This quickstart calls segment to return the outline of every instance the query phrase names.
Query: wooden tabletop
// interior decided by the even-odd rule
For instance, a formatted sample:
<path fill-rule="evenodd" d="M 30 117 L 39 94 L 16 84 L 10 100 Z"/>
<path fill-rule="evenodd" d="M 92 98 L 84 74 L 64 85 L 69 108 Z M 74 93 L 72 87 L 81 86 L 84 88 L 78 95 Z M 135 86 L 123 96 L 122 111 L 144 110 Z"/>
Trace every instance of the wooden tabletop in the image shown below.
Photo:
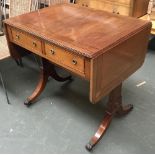
<path fill-rule="evenodd" d="M 111 48 L 115 46 L 125 39 L 127 39 L 132 35 L 138 32 L 139 30 L 144 28 L 149 22 L 129 17 L 118 15 L 103 11 L 94 10 L 89 8 L 81 7 L 77 5 L 73 4 L 64 4 L 62 5 L 57 5 L 42 9 L 38 11 L 25 14 L 5 20 L 6 23 L 17 28 L 19 28 L 25 31 L 45 39 L 50 42 L 70 50 L 76 52 L 89 58 L 93 58 L 101 54 Z"/>

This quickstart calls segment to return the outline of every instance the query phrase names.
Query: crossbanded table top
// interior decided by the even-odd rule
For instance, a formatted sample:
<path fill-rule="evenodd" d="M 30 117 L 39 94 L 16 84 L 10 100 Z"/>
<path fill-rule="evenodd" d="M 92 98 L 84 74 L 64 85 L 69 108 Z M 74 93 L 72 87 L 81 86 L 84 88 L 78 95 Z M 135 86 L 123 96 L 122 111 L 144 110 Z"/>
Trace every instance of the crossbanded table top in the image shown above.
<path fill-rule="evenodd" d="M 80 54 L 89 58 L 94 58 L 103 53 L 107 51 L 111 48 L 117 45 L 143 29 L 148 26 L 149 23 L 151 26 L 151 22 L 141 20 L 129 17 L 118 15 L 103 11 L 96 10 L 79 6 L 74 4 L 59 4 L 33 12 L 24 14 L 22 15 L 5 20 L 7 24 L 25 31 L 37 36 L 50 42 L 69 50 Z"/>

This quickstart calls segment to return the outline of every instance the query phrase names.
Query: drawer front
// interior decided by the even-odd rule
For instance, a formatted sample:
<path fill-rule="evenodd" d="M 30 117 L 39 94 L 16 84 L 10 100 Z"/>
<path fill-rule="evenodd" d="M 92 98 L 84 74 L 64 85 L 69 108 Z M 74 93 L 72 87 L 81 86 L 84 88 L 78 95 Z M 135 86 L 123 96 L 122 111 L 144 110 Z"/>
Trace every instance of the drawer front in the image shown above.
<path fill-rule="evenodd" d="M 132 6 L 133 0 L 116 0 L 116 3 L 130 6 L 131 8 Z"/>
<path fill-rule="evenodd" d="M 124 6 L 119 5 L 118 7 L 117 5 L 116 12 L 118 14 L 128 16 L 132 16 L 132 8 Z"/>
<path fill-rule="evenodd" d="M 123 5 L 119 5 L 111 2 L 107 2 L 107 3 L 102 4 L 104 5 L 98 4 L 99 7 L 98 8 L 105 11 L 118 14 L 122 15 L 129 16 L 132 14 L 132 8 L 128 6 Z"/>
<path fill-rule="evenodd" d="M 111 2 L 108 2 L 104 4 L 104 9 L 102 10 L 114 13 L 116 12 L 116 5 Z"/>
<path fill-rule="evenodd" d="M 51 45 L 47 43 L 45 43 L 45 49 L 46 57 L 55 63 L 62 66 L 72 69 L 73 71 L 77 71 L 84 74 L 84 57 L 76 55 L 66 51 L 65 50 L 55 46 Z"/>
<path fill-rule="evenodd" d="M 76 3 L 77 4 L 81 6 L 88 7 L 89 7 L 89 5 L 90 1 L 88 0 L 77 0 Z"/>
<path fill-rule="evenodd" d="M 101 3 L 111 3 L 115 5 L 115 4 L 119 4 L 124 5 L 131 6 L 133 2 L 133 0 L 95 0 Z M 92 1 L 94 0 L 89 0 Z"/>
<path fill-rule="evenodd" d="M 132 1 L 130 0 L 118 0 L 120 1 L 116 0 L 118 1 L 114 0 L 92 0 L 88 2 L 87 0 L 78 0 L 77 3 L 78 4 L 82 6 L 93 8 L 98 10 L 102 10 L 107 11 L 113 13 L 119 14 L 122 15 L 131 16 L 132 14 L 132 9 L 131 5 L 130 5 Z"/>
<path fill-rule="evenodd" d="M 76 0 L 76 3 L 82 6 L 90 7 L 98 9 L 101 8 L 103 8 L 104 4 L 109 3 L 111 3 L 111 5 L 123 5 L 127 6 L 132 7 L 133 3 L 133 0 Z"/>
<path fill-rule="evenodd" d="M 104 3 L 101 1 L 95 0 L 91 0 L 89 3 L 89 7 L 97 10 L 105 10 L 105 3 Z"/>
<path fill-rule="evenodd" d="M 26 33 L 19 31 L 15 29 L 11 29 L 12 35 L 12 41 L 16 44 L 20 45 L 20 46 L 25 48 L 33 52 L 39 54 L 37 53 L 41 54 L 42 53 L 41 50 L 42 52 L 41 44 L 41 40 L 38 39 Z"/>

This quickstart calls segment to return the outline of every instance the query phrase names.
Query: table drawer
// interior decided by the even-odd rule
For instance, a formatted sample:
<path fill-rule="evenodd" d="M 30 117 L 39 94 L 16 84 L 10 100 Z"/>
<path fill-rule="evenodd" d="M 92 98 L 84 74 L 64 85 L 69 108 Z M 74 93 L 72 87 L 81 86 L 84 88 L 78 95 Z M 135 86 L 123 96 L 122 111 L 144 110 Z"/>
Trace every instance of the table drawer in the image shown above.
<path fill-rule="evenodd" d="M 116 13 L 121 15 L 130 16 L 132 15 L 132 8 L 126 6 L 118 5 L 116 8 Z"/>
<path fill-rule="evenodd" d="M 35 53 L 42 53 L 41 50 L 42 52 L 41 44 L 41 40 L 38 39 L 28 34 L 12 28 L 11 30 L 12 34 L 12 41 L 17 44 L 20 45 L 20 46 L 25 48 Z"/>
<path fill-rule="evenodd" d="M 90 2 L 89 0 L 77 0 L 76 3 L 77 4 L 81 6 L 87 7 L 91 7 L 89 6 Z"/>
<path fill-rule="evenodd" d="M 118 3 L 130 6 L 131 8 L 132 6 L 133 0 L 116 0 L 116 3 Z"/>
<path fill-rule="evenodd" d="M 108 2 L 104 4 L 104 9 L 102 10 L 106 11 L 118 14 L 122 15 L 129 16 L 132 14 L 132 8 L 128 6 L 116 4 L 115 5 L 112 3 Z"/>
<path fill-rule="evenodd" d="M 83 73 L 84 73 L 84 57 L 80 56 L 76 54 L 71 53 L 67 51 L 65 51 L 65 50 L 50 44 L 46 43 L 45 44 L 45 53 L 48 58 L 57 64 L 58 64 L 65 67 L 72 69 L 73 71 L 77 71 Z"/>

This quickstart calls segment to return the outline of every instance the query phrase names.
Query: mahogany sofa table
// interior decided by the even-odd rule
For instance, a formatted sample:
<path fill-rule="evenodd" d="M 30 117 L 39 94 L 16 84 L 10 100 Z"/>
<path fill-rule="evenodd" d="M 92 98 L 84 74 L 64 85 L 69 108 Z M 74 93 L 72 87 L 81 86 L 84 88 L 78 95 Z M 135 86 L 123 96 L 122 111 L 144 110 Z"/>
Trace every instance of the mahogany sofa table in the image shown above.
<path fill-rule="evenodd" d="M 88 8 L 81 7 L 73 4 L 60 4 L 62 5 L 57 5 L 34 12 L 29 13 L 5 20 L 5 29 L 11 56 L 17 60 L 22 56 L 22 52 L 31 52 L 39 55 L 42 59 L 41 77 L 38 85 L 33 93 L 24 104 L 29 105 L 40 95 L 46 84 L 49 76 L 53 77 L 55 80 L 62 81 L 70 80 L 71 77 L 62 78 L 55 71 L 54 66 L 57 65 L 79 76 L 85 80 L 88 80 L 90 84 L 90 102 L 94 104 L 100 101 L 105 96 L 109 94 L 109 99 L 105 116 L 97 132 L 86 146 L 89 151 L 94 147 L 103 135 L 110 124 L 114 115 L 117 114 L 125 114 L 132 110 L 133 106 L 131 105 L 123 106 L 121 93 L 122 87 L 122 82 L 137 70 L 144 62 L 151 26 L 150 22 L 114 14 L 102 11 L 98 11 Z"/>

